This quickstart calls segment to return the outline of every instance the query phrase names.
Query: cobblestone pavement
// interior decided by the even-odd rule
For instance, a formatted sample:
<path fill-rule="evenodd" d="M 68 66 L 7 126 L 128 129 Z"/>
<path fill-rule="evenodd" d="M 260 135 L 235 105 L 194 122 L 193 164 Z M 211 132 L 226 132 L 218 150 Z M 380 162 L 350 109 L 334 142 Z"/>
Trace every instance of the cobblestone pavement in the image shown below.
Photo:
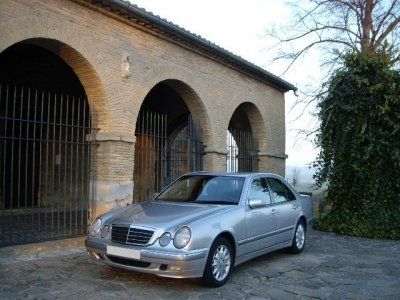
<path fill-rule="evenodd" d="M 308 246 L 302 254 L 292 255 L 282 252 L 274 252 L 248 262 L 236 268 L 233 275 L 225 286 L 217 289 L 203 287 L 198 280 L 184 280 L 160 278 L 154 276 L 113 269 L 96 264 L 88 257 L 83 248 L 56 251 L 37 255 L 27 255 L 10 259 L 0 259 L 0 298 L 30 298 L 47 299 L 51 298 L 86 299 L 107 299 L 113 297 L 117 299 L 217 299 L 221 298 L 230 299 L 306 299 L 310 298 L 325 299 L 400 299 L 400 241 L 391 241 L 373 240 L 343 236 L 312 231 L 308 236 Z"/>

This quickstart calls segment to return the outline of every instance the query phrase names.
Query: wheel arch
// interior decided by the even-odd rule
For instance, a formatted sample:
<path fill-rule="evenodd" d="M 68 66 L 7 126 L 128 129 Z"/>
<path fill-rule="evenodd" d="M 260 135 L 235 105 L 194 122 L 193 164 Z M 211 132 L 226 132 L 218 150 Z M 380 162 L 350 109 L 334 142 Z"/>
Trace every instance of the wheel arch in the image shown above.
<path fill-rule="evenodd" d="M 296 224 L 297 226 L 297 223 L 301 222 L 301 220 L 304 224 L 306 231 L 307 229 L 307 221 L 305 216 L 303 215 L 302 214 L 299 218 Z"/>
<path fill-rule="evenodd" d="M 220 233 L 214 238 L 213 243 L 214 243 L 217 238 L 222 237 L 226 239 L 231 245 L 233 252 L 233 257 L 235 260 L 236 256 L 236 241 L 232 233 L 228 231 L 224 231 Z"/>

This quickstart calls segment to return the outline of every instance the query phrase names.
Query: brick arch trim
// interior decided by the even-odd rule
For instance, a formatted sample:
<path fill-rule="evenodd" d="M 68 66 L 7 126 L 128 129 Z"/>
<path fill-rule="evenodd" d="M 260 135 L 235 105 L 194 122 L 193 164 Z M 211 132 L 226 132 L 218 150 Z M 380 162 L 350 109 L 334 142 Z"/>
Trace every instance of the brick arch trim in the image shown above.
<path fill-rule="evenodd" d="M 206 104 L 203 99 L 206 99 L 206 95 L 203 95 L 199 87 L 201 84 L 196 77 L 188 69 L 174 65 L 158 65 L 157 67 L 152 69 L 144 75 L 142 79 L 138 84 L 138 88 L 137 90 L 142 92 L 138 95 L 138 99 L 141 99 L 141 105 L 147 95 L 153 87 L 160 83 L 165 83 L 176 91 L 183 99 L 194 119 L 200 123 L 202 127 L 203 141 L 205 145 L 212 144 L 212 137 L 213 135 Z"/>
<path fill-rule="evenodd" d="M 50 41 L 53 47 L 49 48 L 47 43 L 43 43 L 43 47 L 55 53 L 61 58 L 71 67 L 78 77 L 84 87 L 92 113 L 92 125 L 99 128 L 103 131 L 109 131 L 110 119 L 108 106 L 105 89 L 101 79 L 96 69 L 108 69 L 100 67 L 106 64 L 90 41 L 91 39 L 84 34 L 84 29 L 80 28 L 76 25 L 68 23 L 62 23 L 56 20 L 48 18 L 39 18 L 34 16 L 17 18 L 0 23 L 2 30 L 2 37 L 0 40 L 0 53 L 11 46 L 20 42 L 29 41 L 41 47 L 41 42 Z"/>

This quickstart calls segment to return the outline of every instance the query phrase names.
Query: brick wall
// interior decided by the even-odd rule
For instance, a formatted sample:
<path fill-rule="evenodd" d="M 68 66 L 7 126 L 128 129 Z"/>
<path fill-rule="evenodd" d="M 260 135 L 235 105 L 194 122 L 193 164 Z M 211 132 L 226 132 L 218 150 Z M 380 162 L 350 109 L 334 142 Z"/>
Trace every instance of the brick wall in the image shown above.
<path fill-rule="evenodd" d="M 135 139 L 135 124 L 142 102 L 149 91 L 159 82 L 172 79 L 171 86 L 181 95 L 194 117 L 203 124 L 203 138 L 207 148 L 203 166 L 208 170 L 226 170 L 226 131 L 231 117 L 236 108 L 243 102 L 249 102 L 248 114 L 251 119 L 253 130 L 259 140 L 261 157 L 259 170 L 274 172 L 284 175 L 285 159 L 285 137 L 284 96 L 282 92 L 255 79 L 247 76 L 229 67 L 163 38 L 155 36 L 119 17 L 83 1 L 53 0 L 1 0 L 0 5 L 0 52 L 18 42 L 29 40 L 56 53 L 75 71 L 86 91 L 92 112 L 93 126 L 100 129 L 89 138 L 97 142 L 93 157 L 94 177 L 96 183 L 94 215 L 114 207 L 130 202 L 132 198 Z M 128 55 L 130 63 L 130 72 L 128 76 L 123 71 L 124 61 Z"/>

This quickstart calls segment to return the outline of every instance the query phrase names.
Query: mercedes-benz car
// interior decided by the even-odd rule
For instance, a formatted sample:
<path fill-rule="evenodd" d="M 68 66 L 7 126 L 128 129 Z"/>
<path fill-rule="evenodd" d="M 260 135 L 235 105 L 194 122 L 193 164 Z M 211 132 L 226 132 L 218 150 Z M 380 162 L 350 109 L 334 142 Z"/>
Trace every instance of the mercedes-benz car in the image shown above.
<path fill-rule="evenodd" d="M 85 244 L 87 250 L 92 257 L 109 266 L 174 278 L 201 278 L 208 286 L 221 286 L 227 281 L 234 267 L 250 259 L 286 247 L 291 253 L 300 253 L 305 248 L 307 227 L 313 221 L 311 197 L 300 194 L 280 176 L 268 173 L 219 173 L 197 172 L 187 174 L 174 181 L 152 200 L 134 204 L 103 214 L 92 223 Z"/>

